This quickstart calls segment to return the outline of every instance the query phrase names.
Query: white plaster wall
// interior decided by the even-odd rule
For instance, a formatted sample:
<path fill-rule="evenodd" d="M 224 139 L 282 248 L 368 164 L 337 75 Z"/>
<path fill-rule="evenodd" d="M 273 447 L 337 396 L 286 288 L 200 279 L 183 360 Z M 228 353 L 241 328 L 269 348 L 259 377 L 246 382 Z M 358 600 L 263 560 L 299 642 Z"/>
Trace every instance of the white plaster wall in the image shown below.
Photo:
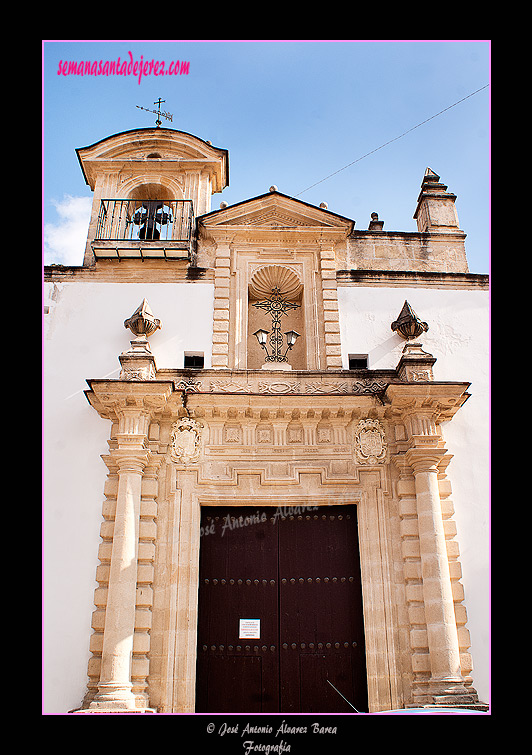
<path fill-rule="evenodd" d="M 206 368 L 211 365 L 213 294 L 213 284 L 129 284 L 69 282 L 45 286 L 44 305 L 51 309 L 44 317 L 43 346 L 43 714 L 62 714 L 79 707 L 86 690 L 89 643 L 98 548 L 104 484 L 108 470 L 99 456 L 107 452 L 110 423 L 100 418 L 88 402 L 83 392 L 88 388 L 86 380 L 93 378 L 118 378 L 120 367 L 118 355 L 127 349 L 133 334 L 122 325 L 146 297 L 155 316 L 161 319 L 162 327 L 149 340 L 158 367 L 179 368 L 183 366 L 183 351 L 204 351 Z"/>
<path fill-rule="evenodd" d="M 455 290 L 411 288 L 351 287 L 338 288 L 343 366 L 348 368 L 348 354 L 368 354 L 369 369 L 395 369 L 401 355 L 405 341 L 390 329 L 391 323 L 397 318 L 406 299 L 420 318 L 429 324 L 429 330 L 420 337 L 424 350 L 437 358 L 434 368 L 434 380 L 470 382 L 470 397 L 453 419 L 443 427 L 447 448 L 454 455 L 447 472 L 451 480 L 465 595 L 474 667 L 473 672 L 474 685 L 482 701 L 490 702 L 489 518 L 489 292 L 477 290 Z"/>

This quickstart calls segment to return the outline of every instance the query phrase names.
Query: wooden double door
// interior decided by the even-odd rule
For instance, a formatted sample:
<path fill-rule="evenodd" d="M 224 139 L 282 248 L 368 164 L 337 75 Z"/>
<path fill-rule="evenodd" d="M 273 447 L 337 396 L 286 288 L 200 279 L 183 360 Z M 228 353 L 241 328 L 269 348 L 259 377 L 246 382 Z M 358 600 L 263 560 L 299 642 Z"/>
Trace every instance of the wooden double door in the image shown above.
<path fill-rule="evenodd" d="M 203 507 L 201 525 L 196 712 L 344 713 L 367 710 L 367 692 L 356 506 L 335 506 L 275 509 L 275 507 Z"/>

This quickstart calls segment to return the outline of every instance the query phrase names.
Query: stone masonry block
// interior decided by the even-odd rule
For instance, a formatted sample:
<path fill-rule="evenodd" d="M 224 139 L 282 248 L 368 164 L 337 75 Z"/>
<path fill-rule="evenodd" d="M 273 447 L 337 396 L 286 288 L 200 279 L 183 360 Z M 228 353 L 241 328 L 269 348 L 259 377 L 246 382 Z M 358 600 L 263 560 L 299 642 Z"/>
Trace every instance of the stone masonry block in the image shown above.
<path fill-rule="evenodd" d="M 418 539 L 412 539 L 410 540 L 404 540 L 401 545 L 401 547 L 403 558 L 420 558 L 420 548 Z"/>
<path fill-rule="evenodd" d="M 157 535 L 157 526 L 155 522 L 151 521 L 145 521 L 141 520 L 139 524 L 139 538 L 145 540 L 155 540 Z"/>
<path fill-rule="evenodd" d="M 462 570 L 461 565 L 459 561 L 449 561 L 449 567 L 450 575 L 451 579 L 460 579 L 462 576 Z"/>
<path fill-rule="evenodd" d="M 131 678 L 145 678 L 149 673 L 149 659 L 142 657 L 138 658 L 133 656 L 131 663 Z"/>
<path fill-rule="evenodd" d="M 107 520 L 101 523 L 100 532 L 100 536 L 104 539 L 112 539 L 114 530 L 114 521 L 110 520 Z"/>
<path fill-rule="evenodd" d="M 420 561 L 409 561 L 404 564 L 404 573 L 405 579 L 413 580 L 416 579 L 421 579 L 422 576 L 421 563 Z"/>
<path fill-rule="evenodd" d="M 451 586 L 453 598 L 454 601 L 459 602 L 463 601 L 465 596 L 463 586 L 460 582 L 456 581 L 452 581 Z"/>
<path fill-rule="evenodd" d="M 94 656 L 89 659 L 88 666 L 88 677 L 94 677 L 99 678 L 101 670 L 101 657 Z"/>
<path fill-rule="evenodd" d="M 411 584 L 406 586 L 405 593 L 407 601 L 418 602 L 423 602 L 423 589 L 421 584 Z"/>
<path fill-rule="evenodd" d="M 402 537 L 408 536 L 417 537 L 418 535 L 418 522 L 416 517 L 411 519 L 402 519 L 400 522 L 400 532 Z"/>
<path fill-rule="evenodd" d="M 105 617 L 106 613 L 105 609 L 99 609 L 94 611 L 92 615 L 92 620 L 91 624 L 92 628 L 96 631 L 103 631 L 105 624 Z"/>
<path fill-rule="evenodd" d="M 137 583 L 144 583 L 148 584 L 153 582 L 154 572 L 154 568 L 152 564 L 139 564 L 137 568 Z"/>
<path fill-rule="evenodd" d="M 449 558 L 458 558 L 460 554 L 459 553 L 459 548 L 457 540 L 448 540 L 446 543 L 446 547 L 447 553 Z"/>
<path fill-rule="evenodd" d="M 94 605 L 98 607 L 104 607 L 107 605 L 108 589 L 107 587 L 97 587 L 94 592 Z"/>
<path fill-rule="evenodd" d="M 408 614 L 410 623 L 412 626 L 421 625 L 425 625 L 426 621 L 424 607 L 423 605 L 419 605 L 411 604 L 408 609 Z"/>
<path fill-rule="evenodd" d="M 428 648 L 427 631 L 425 630 L 419 629 L 415 629 L 410 631 L 410 645 L 412 649 Z"/>
<path fill-rule="evenodd" d="M 406 479 L 397 481 L 397 492 L 398 496 L 415 496 L 415 481 L 412 479 Z M 415 497 L 414 499 L 414 506 L 415 504 Z"/>
<path fill-rule="evenodd" d="M 418 653 L 414 653 L 412 656 L 412 668 L 414 672 L 430 672 L 430 657 L 428 653 L 424 654 Z"/>
<path fill-rule="evenodd" d="M 141 492 L 142 497 L 156 497 L 158 490 L 158 480 L 150 477 L 144 477 L 142 481 L 142 485 Z"/>
<path fill-rule="evenodd" d="M 147 654 L 150 649 L 150 635 L 145 632 L 140 633 L 135 631 L 133 639 L 133 652 L 140 654 Z"/>
<path fill-rule="evenodd" d="M 93 653 L 101 653 L 103 648 L 103 639 L 104 635 L 100 632 L 96 632 L 91 635 L 89 645 L 89 650 Z"/>
<path fill-rule="evenodd" d="M 101 543 L 98 549 L 98 558 L 102 561 L 111 561 L 111 555 L 113 551 L 113 544 L 109 542 Z"/>
<path fill-rule="evenodd" d="M 458 637 L 459 647 L 465 649 L 469 648 L 471 645 L 471 640 L 469 631 L 466 627 L 462 626 L 458 628 Z"/>
<path fill-rule="evenodd" d="M 145 608 L 153 606 L 153 588 L 143 585 L 140 586 L 137 586 L 136 597 L 136 606 Z"/>
<path fill-rule="evenodd" d="M 152 497 L 149 497 L 141 499 L 141 503 L 140 512 L 141 517 L 152 518 L 157 518 L 157 503 Z"/>
<path fill-rule="evenodd" d="M 472 657 L 470 653 L 460 653 L 460 663 L 463 676 L 464 675 L 469 674 L 473 670 L 473 666 Z"/>
<path fill-rule="evenodd" d="M 138 549 L 138 561 L 153 561 L 155 558 L 155 544 L 152 542 L 140 542 Z"/>
<path fill-rule="evenodd" d="M 150 630 L 152 626 L 153 615 L 151 610 L 146 608 L 137 608 L 135 612 L 135 629 L 142 630 Z"/>
<path fill-rule="evenodd" d="M 110 564 L 106 563 L 107 564 L 101 564 L 97 566 L 96 573 L 96 581 L 99 583 L 107 583 L 109 579 Z"/>

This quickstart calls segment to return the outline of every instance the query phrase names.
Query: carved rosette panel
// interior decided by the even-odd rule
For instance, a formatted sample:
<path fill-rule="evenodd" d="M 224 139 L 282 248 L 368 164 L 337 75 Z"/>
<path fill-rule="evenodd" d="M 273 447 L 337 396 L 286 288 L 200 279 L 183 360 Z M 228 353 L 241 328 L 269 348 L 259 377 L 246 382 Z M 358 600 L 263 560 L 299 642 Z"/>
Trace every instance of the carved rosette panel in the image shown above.
<path fill-rule="evenodd" d="M 385 433 L 383 428 L 379 421 L 375 419 L 364 419 L 359 422 L 355 431 L 355 458 L 359 464 L 371 465 L 383 462 L 386 456 L 387 448 Z"/>
<path fill-rule="evenodd" d="M 171 435 L 171 450 L 170 455 L 173 461 L 183 464 L 191 463 L 197 461 L 200 455 L 203 424 L 191 418 L 181 418 L 172 426 Z"/>

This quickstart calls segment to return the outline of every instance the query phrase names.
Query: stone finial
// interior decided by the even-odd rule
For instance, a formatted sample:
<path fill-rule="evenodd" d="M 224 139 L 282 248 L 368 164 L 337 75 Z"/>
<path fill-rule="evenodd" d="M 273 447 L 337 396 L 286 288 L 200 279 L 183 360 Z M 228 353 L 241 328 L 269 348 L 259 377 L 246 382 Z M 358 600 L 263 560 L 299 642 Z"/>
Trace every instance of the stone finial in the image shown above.
<path fill-rule="evenodd" d="M 383 229 L 384 221 L 380 221 L 378 217 L 378 213 L 374 212 L 371 215 L 371 220 L 368 227 L 368 230 L 376 231 L 380 231 Z"/>
<path fill-rule="evenodd" d="M 398 332 L 400 336 L 406 340 L 410 340 L 418 337 L 424 332 L 428 331 L 429 327 L 427 323 L 420 320 L 406 299 L 397 320 L 391 323 L 391 331 Z"/>
<path fill-rule="evenodd" d="M 420 320 L 406 299 L 403 307 L 396 321 L 391 324 L 391 329 L 407 341 L 403 349 L 402 356 L 396 369 L 401 380 L 409 382 L 433 381 L 433 366 L 437 359 L 429 353 L 422 350 L 421 343 L 415 341 L 422 333 L 428 331 L 428 324 Z"/>
<path fill-rule="evenodd" d="M 440 176 L 433 171 L 430 167 L 427 167 L 424 176 L 423 183 L 430 182 L 439 182 L 440 180 Z"/>
<path fill-rule="evenodd" d="M 413 217 L 417 222 L 419 232 L 455 233 L 459 227 L 458 217 L 455 206 L 456 195 L 447 191 L 448 186 L 440 182 L 440 176 L 427 166 L 423 179 L 420 192 L 418 197 L 416 210 Z"/>
<path fill-rule="evenodd" d="M 146 338 L 152 334 L 161 327 L 161 321 L 154 316 L 145 297 L 140 305 L 130 318 L 124 321 L 125 328 L 129 328 L 136 337 L 144 336 Z"/>
<path fill-rule="evenodd" d="M 125 328 L 129 328 L 136 337 L 130 342 L 131 348 L 121 354 L 119 358 L 122 368 L 119 379 L 133 381 L 155 380 L 156 376 L 156 368 L 154 356 L 151 352 L 147 337 L 154 333 L 157 329 L 161 328 L 161 321 L 154 316 L 145 297 L 141 304 L 130 318 L 124 321 Z"/>

